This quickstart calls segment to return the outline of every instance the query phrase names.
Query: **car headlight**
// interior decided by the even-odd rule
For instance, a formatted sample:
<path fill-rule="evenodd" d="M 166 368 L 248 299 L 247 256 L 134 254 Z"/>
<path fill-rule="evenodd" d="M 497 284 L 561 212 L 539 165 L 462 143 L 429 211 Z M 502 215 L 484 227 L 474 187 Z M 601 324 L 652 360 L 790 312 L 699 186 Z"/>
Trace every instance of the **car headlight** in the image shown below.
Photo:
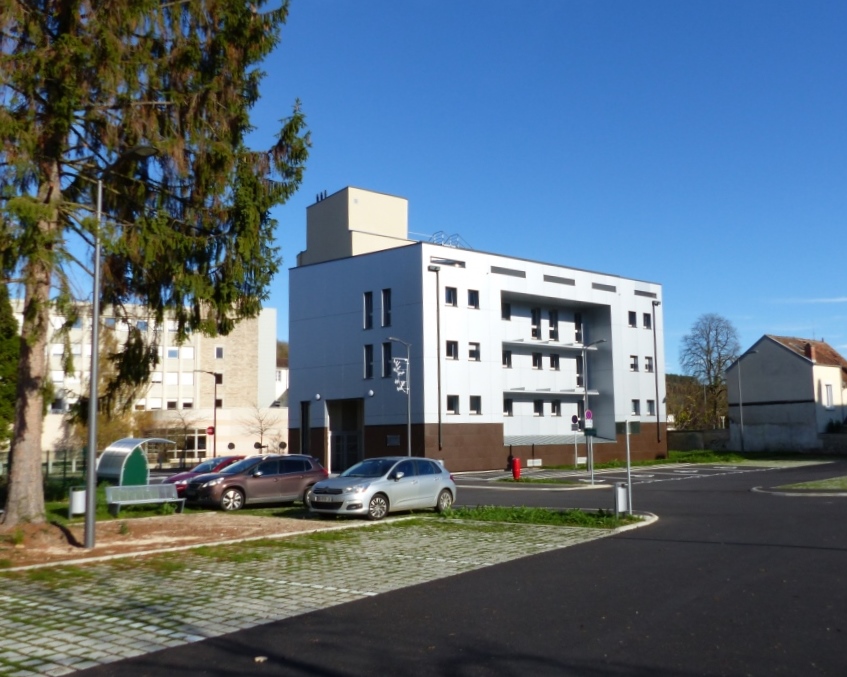
<path fill-rule="evenodd" d="M 224 480 L 223 476 L 209 481 L 203 484 L 201 488 L 210 488 L 221 484 Z"/>
<path fill-rule="evenodd" d="M 344 493 L 362 493 L 366 491 L 369 487 L 369 483 L 361 483 L 363 484 L 358 484 L 345 487 Z"/>

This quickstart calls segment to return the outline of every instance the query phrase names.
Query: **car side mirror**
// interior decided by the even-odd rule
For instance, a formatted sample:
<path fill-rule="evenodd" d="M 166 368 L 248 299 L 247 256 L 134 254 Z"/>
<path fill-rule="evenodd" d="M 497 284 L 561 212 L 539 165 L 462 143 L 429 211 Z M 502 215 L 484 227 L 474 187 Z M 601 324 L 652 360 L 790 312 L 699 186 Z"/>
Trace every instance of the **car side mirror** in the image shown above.
<path fill-rule="evenodd" d="M 259 469 L 258 469 L 254 471 L 253 474 L 254 477 L 258 477 L 263 475 L 263 471 Z"/>
<path fill-rule="evenodd" d="M 394 479 L 395 481 L 399 481 L 401 479 L 405 476 L 405 473 L 401 471 L 397 471 L 394 475 Z"/>

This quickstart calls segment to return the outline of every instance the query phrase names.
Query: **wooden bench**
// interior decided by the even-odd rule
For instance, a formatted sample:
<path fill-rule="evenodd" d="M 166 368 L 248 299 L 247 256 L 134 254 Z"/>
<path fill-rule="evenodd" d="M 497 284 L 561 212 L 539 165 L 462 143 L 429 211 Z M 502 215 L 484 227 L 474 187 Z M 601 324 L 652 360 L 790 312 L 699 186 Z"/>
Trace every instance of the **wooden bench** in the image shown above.
<path fill-rule="evenodd" d="M 110 486 L 106 488 L 106 497 L 110 513 L 117 517 L 121 506 L 128 505 L 166 503 L 178 503 L 177 512 L 182 512 L 186 499 L 178 497 L 176 485 L 170 484 L 123 486 Z"/>

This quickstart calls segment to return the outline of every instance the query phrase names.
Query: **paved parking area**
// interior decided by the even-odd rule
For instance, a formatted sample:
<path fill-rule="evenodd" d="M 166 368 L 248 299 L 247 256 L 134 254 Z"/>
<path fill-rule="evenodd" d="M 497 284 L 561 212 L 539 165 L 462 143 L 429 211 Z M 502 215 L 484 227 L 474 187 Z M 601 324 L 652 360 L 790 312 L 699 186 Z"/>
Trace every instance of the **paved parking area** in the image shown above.
<path fill-rule="evenodd" d="M 430 520 L 396 520 L 375 526 L 286 538 L 261 547 L 253 543 L 118 560 L 82 566 L 66 566 L 30 572 L 0 574 L 0 676 L 59 675 L 213 637 L 398 589 L 609 536 L 612 532 L 605 530 L 519 525 L 471 524 Z"/>

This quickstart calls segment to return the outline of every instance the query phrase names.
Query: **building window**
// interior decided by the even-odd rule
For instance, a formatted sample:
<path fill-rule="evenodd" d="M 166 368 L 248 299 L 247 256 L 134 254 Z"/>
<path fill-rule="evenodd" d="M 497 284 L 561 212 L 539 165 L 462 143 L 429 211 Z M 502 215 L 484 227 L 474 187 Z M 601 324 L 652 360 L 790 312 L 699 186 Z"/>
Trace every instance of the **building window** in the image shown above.
<path fill-rule="evenodd" d="M 629 327 L 636 327 L 637 325 L 637 315 L 635 311 L 629 311 L 628 314 L 628 323 Z"/>
<path fill-rule="evenodd" d="M 582 327 L 582 318 L 581 313 L 575 313 L 574 316 L 575 341 L 578 343 L 582 343 L 582 338 L 583 334 Z"/>
<path fill-rule="evenodd" d="M 550 340 L 559 341 L 558 310 L 550 310 L 548 314 L 549 328 L 548 334 Z"/>
<path fill-rule="evenodd" d="M 177 408 L 177 401 L 175 400 L 168 400 L 166 404 L 166 408 L 169 410 L 176 410 Z"/>
<path fill-rule="evenodd" d="M 560 356 L 557 354 L 550 354 L 550 369 L 557 371 L 560 369 Z"/>
<path fill-rule="evenodd" d="M 223 383 L 223 374 L 221 373 L 214 373 L 215 381 L 216 385 L 222 385 Z"/>
<path fill-rule="evenodd" d="M 139 331 L 146 332 L 148 329 L 148 322 L 145 320 L 139 320 L 136 322 L 136 326 Z M 111 318 L 112 322 L 110 326 L 107 320 L 107 326 L 115 327 L 115 319 Z"/>
<path fill-rule="evenodd" d="M 577 387 L 582 387 L 584 382 L 584 364 L 582 356 L 576 356 L 576 383 Z"/>
<path fill-rule="evenodd" d="M 386 378 L 391 376 L 393 367 L 392 356 L 392 342 L 384 342 L 382 345 L 382 377 Z"/>
<path fill-rule="evenodd" d="M 655 416 L 656 411 L 655 410 L 655 401 L 647 399 L 646 404 L 646 412 L 648 416 Z"/>
<path fill-rule="evenodd" d="M 503 403 L 503 415 L 509 417 L 513 416 L 513 400 L 510 398 L 504 398 Z"/>
<path fill-rule="evenodd" d="M 828 409 L 834 409 L 833 398 L 833 388 L 832 384 L 825 384 L 825 399 L 824 406 Z"/>
<path fill-rule="evenodd" d="M 193 409 L 193 399 L 185 399 L 183 400 L 182 401 L 182 409 Z"/>
<path fill-rule="evenodd" d="M 469 408 L 470 414 L 475 415 L 481 415 L 481 396 L 470 396 L 469 403 Z"/>
<path fill-rule="evenodd" d="M 382 289 L 382 326 L 387 327 L 391 326 L 391 289 Z"/>
<path fill-rule="evenodd" d="M 216 346 L 215 349 L 215 359 L 223 359 L 224 357 L 224 350 L 223 346 Z"/>
<path fill-rule="evenodd" d="M 177 347 L 171 347 L 167 348 L 167 358 L 174 359 L 178 359 L 179 357 L 179 348 Z"/>
<path fill-rule="evenodd" d="M 468 290 L 468 308 L 479 309 L 479 290 Z"/>
<path fill-rule="evenodd" d="M 561 400 L 553 400 L 551 403 L 551 416 L 557 417 L 561 417 Z"/>
<path fill-rule="evenodd" d="M 457 289 L 454 287 L 445 287 L 445 305 L 450 306 L 457 306 Z"/>
<path fill-rule="evenodd" d="M 648 330 L 652 329 L 652 318 L 650 313 L 643 313 L 643 328 Z"/>
<path fill-rule="evenodd" d="M 631 402 L 631 415 L 640 416 L 640 401 L 637 399 L 633 399 Z"/>
<path fill-rule="evenodd" d="M 532 353 L 532 365 L 533 369 L 538 369 L 538 370 L 542 369 L 542 353 Z"/>
<path fill-rule="evenodd" d="M 446 409 L 448 414 L 455 415 L 459 414 L 459 395 L 447 395 L 446 402 Z"/>
<path fill-rule="evenodd" d="M 458 341 L 446 341 L 446 359 L 455 360 L 459 360 Z"/>
<path fill-rule="evenodd" d="M 638 372 L 638 357 L 634 355 L 630 355 L 630 370 L 634 372 Z"/>
<path fill-rule="evenodd" d="M 364 379 L 373 379 L 373 345 L 367 343 L 364 347 Z"/>
<path fill-rule="evenodd" d="M 179 372 L 165 372 L 165 385 L 178 385 Z"/>
<path fill-rule="evenodd" d="M 512 350 L 502 350 L 502 366 L 505 368 L 512 368 Z"/>
<path fill-rule="evenodd" d="M 644 361 L 644 368 L 645 372 L 652 373 L 653 371 L 653 356 L 645 356 Z"/>
<path fill-rule="evenodd" d="M 151 382 L 154 383 L 161 383 L 163 379 L 162 372 L 152 372 L 150 378 Z"/>
<path fill-rule="evenodd" d="M 371 329 L 373 325 L 373 293 L 369 291 L 363 293 L 363 329 Z"/>
<path fill-rule="evenodd" d="M 532 338 L 541 339 L 541 308 L 531 308 L 531 334 Z"/>
<path fill-rule="evenodd" d="M 149 398 L 148 405 L 150 410 L 161 410 L 162 406 L 162 402 L 161 398 Z"/>
<path fill-rule="evenodd" d="M 506 320 L 511 320 L 511 304 L 507 302 L 501 302 L 501 319 Z"/>
<path fill-rule="evenodd" d="M 480 343 L 476 342 L 470 342 L 469 345 L 469 361 L 480 361 Z"/>
<path fill-rule="evenodd" d="M 534 400 L 533 404 L 534 410 L 534 416 L 538 417 L 542 417 L 544 414 L 544 405 L 543 400 Z"/>

